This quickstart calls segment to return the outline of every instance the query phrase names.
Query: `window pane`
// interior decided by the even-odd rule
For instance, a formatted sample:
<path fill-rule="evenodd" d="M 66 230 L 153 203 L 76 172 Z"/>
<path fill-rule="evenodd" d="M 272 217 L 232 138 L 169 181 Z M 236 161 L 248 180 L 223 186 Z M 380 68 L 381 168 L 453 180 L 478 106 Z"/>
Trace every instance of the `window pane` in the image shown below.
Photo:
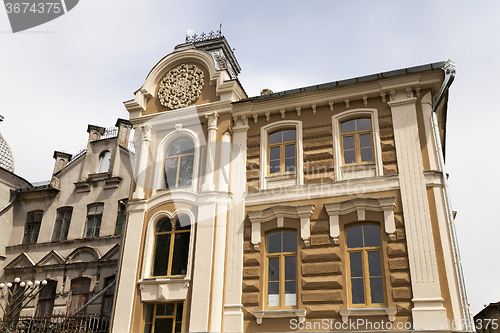
<path fill-rule="evenodd" d="M 283 251 L 281 252 L 296 252 L 297 250 L 297 237 L 296 232 L 292 231 L 284 231 L 282 232 L 283 236 Z"/>
<path fill-rule="evenodd" d="M 144 332 L 145 333 L 152 333 L 152 324 L 150 323 L 145 323 Z"/>
<path fill-rule="evenodd" d="M 270 174 L 279 173 L 280 171 L 280 160 L 273 160 L 275 161 L 270 161 Z"/>
<path fill-rule="evenodd" d="M 152 323 L 153 319 L 153 316 L 154 304 L 148 304 L 146 308 L 146 315 L 145 322 L 148 323 Z"/>
<path fill-rule="evenodd" d="M 191 185 L 192 181 L 193 173 L 194 159 L 194 155 L 189 155 L 187 156 L 182 156 L 180 162 L 179 170 L 178 183 L 177 187 L 183 186 L 187 186 Z"/>
<path fill-rule="evenodd" d="M 289 159 L 285 159 L 285 172 L 295 172 L 295 158 L 287 158 Z"/>
<path fill-rule="evenodd" d="M 382 276 L 381 261 L 380 251 L 372 251 L 368 252 L 369 275 L 370 277 L 377 276 Z"/>
<path fill-rule="evenodd" d="M 356 123 L 357 131 L 370 130 L 371 128 L 371 122 L 370 118 L 359 118 L 361 119 L 356 119 Z"/>
<path fill-rule="evenodd" d="M 351 164 L 356 162 L 355 157 L 355 151 L 353 150 L 347 150 L 349 151 L 344 151 L 344 164 Z"/>
<path fill-rule="evenodd" d="M 109 168 L 110 163 L 110 159 L 111 155 L 109 151 L 108 151 L 101 153 L 99 161 L 99 168 L 98 173 L 100 173 L 107 172 Z"/>
<path fill-rule="evenodd" d="M 170 246 L 170 240 L 171 234 L 164 234 L 162 235 L 157 235 L 155 238 L 155 249 L 153 271 L 153 276 L 163 276 L 167 275 L 168 262 L 169 258 Z"/>
<path fill-rule="evenodd" d="M 381 245 L 380 240 L 380 230 L 378 225 L 369 224 L 363 226 L 364 240 L 364 246 L 367 247 L 372 247 L 379 246 Z"/>
<path fill-rule="evenodd" d="M 296 257 L 294 256 L 287 256 L 289 257 L 285 257 L 285 280 L 295 280 L 296 278 Z"/>
<path fill-rule="evenodd" d="M 183 303 L 177 303 L 176 321 L 176 322 L 181 323 L 182 319 L 183 309 Z"/>
<path fill-rule="evenodd" d="M 156 228 L 156 232 L 168 232 L 172 230 L 172 225 L 170 219 L 166 218 L 164 219 L 163 219 L 159 222 L 158 223 Z"/>
<path fill-rule="evenodd" d="M 155 320 L 154 333 L 172 333 L 173 323 L 173 318 L 156 318 Z"/>
<path fill-rule="evenodd" d="M 180 333 L 182 329 L 182 322 L 176 322 L 175 327 L 175 331 L 173 332 L 177 333 Z"/>
<path fill-rule="evenodd" d="M 371 147 L 367 148 L 362 148 L 361 151 L 361 162 L 366 162 L 373 161 L 373 158 L 372 151 Z"/>
<path fill-rule="evenodd" d="M 295 144 L 291 144 L 293 145 L 286 145 L 285 148 L 285 158 L 294 158 L 295 156 Z"/>
<path fill-rule="evenodd" d="M 167 303 L 166 306 L 166 315 L 174 315 L 175 305 L 175 303 Z"/>
<path fill-rule="evenodd" d="M 278 131 L 278 132 L 271 133 L 269 136 L 269 144 L 272 144 L 282 142 L 282 136 L 283 132 L 282 131 Z"/>
<path fill-rule="evenodd" d="M 350 121 L 346 121 L 342 123 L 341 124 L 341 133 L 345 133 L 354 132 L 355 130 L 355 120 L 348 120 Z"/>
<path fill-rule="evenodd" d="M 284 130 L 283 133 L 283 142 L 294 141 L 296 140 L 296 130 L 294 129 L 290 129 L 288 130 Z"/>
<path fill-rule="evenodd" d="M 384 303 L 384 297 L 383 282 L 381 277 L 378 277 L 374 278 L 370 278 L 371 301 L 373 303 Z"/>
<path fill-rule="evenodd" d="M 267 239 L 267 253 L 277 253 L 281 252 L 281 232 L 274 232 L 276 233 L 272 233 L 268 234 Z"/>
<path fill-rule="evenodd" d="M 171 275 L 185 275 L 187 272 L 188 255 L 190 238 L 190 232 L 183 232 L 181 233 L 177 233 L 175 234 L 173 258 L 172 257 Z"/>
<path fill-rule="evenodd" d="M 178 157 L 174 157 L 176 158 L 169 158 L 165 160 L 164 165 L 164 172 L 165 188 L 174 188 L 176 185 L 177 170 L 178 162 Z"/>
<path fill-rule="evenodd" d="M 364 296 L 364 290 L 363 279 L 361 278 L 354 278 L 356 279 L 351 279 L 351 286 L 352 300 L 352 304 L 363 304 L 365 303 Z"/>
<path fill-rule="evenodd" d="M 344 150 L 353 150 L 355 148 L 354 141 L 354 136 L 346 136 L 348 137 L 343 137 L 343 144 Z"/>
<path fill-rule="evenodd" d="M 276 146 L 278 147 L 271 147 L 270 150 L 270 160 L 279 160 L 280 158 L 280 146 Z"/>
<path fill-rule="evenodd" d="M 185 215 L 181 215 L 179 216 L 178 216 L 175 228 L 177 230 L 189 230 L 191 227 L 191 221 L 189 216 Z"/>
<path fill-rule="evenodd" d="M 269 282 L 268 285 L 268 306 L 279 306 L 279 282 Z"/>
<path fill-rule="evenodd" d="M 360 225 L 356 226 L 350 227 L 346 229 L 347 237 L 347 246 L 348 248 L 352 248 L 363 247 L 362 231 L 362 227 L 363 226 Z"/>
<path fill-rule="evenodd" d="M 359 135 L 360 145 L 361 148 L 365 148 L 370 147 L 371 149 L 371 134 L 367 133 L 369 134 L 363 134 Z"/>
<path fill-rule="evenodd" d="M 269 261 L 268 274 L 268 281 L 279 281 L 279 257 L 272 257 L 274 258 L 269 258 L 268 263 Z"/>
<path fill-rule="evenodd" d="M 194 145 L 193 140 L 187 137 L 183 137 L 176 140 L 169 145 L 166 151 L 166 157 L 181 155 L 194 153 Z"/>
<path fill-rule="evenodd" d="M 156 309 L 156 316 L 166 315 L 165 314 L 166 308 L 166 304 L 157 304 Z"/>
<path fill-rule="evenodd" d="M 285 306 L 295 306 L 296 304 L 296 282 L 294 281 L 286 281 L 285 284 Z"/>
<path fill-rule="evenodd" d="M 354 253 L 350 253 L 350 266 L 351 278 L 359 277 L 363 277 L 362 259 L 362 255 L 359 251 Z"/>

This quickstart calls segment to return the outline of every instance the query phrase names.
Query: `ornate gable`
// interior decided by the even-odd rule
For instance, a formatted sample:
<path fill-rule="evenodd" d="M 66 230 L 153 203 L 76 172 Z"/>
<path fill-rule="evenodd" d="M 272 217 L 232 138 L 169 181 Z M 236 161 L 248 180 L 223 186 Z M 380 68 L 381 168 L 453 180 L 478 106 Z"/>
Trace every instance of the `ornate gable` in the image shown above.
<path fill-rule="evenodd" d="M 11 269 L 24 269 L 28 268 L 31 269 L 35 266 L 35 262 L 33 260 L 27 253 L 23 252 L 22 253 L 10 262 L 5 268 L 6 270 Z"/>
<path fill-rule="evenodd" d="M 50 252 L 35 265 L 38 267 L 43 266 L 60 265 L 64 265 L 65 264 L 65 260 L 64 259 L 57 251 L 53 250 Z"/>

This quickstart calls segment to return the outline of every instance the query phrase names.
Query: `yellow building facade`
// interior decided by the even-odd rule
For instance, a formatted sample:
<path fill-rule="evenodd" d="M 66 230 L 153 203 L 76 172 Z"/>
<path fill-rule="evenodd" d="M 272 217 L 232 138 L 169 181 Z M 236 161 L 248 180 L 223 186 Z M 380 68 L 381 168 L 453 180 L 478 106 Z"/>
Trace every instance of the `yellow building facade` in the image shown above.
<path fill-rule="evenodd" d="M 192 37 L 156 64 L 132 100 L 125 102 L 135 133 L 136 155 L 132 188 L 117 280 L 112 332 L 261 332 L 359 330 L 467 330 L 467 304 L 454 240 L 439 152 L 445 133 L 449 75 L 455 71 L 452 62 L 436 63 L 276 93 L 265 89 L 261 96 L 248 98 L 237 76 L 241 69 L 224 37 L 216 35 L 200 38 Z"/>

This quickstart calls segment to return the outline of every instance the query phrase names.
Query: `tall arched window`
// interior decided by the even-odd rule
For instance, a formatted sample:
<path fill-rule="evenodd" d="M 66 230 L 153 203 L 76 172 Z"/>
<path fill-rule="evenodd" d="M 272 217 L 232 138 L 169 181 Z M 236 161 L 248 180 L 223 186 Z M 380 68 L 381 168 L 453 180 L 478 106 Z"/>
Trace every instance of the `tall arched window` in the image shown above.
<path fill-rule="evenodd" d="M 269 164 L 268 175 L 277 175 L 281 174 L 294 173 L 296 169 L 296 129 L 286 129 L 269 134 L 268 148 Z"/>
<path fill-rule="evenodd" d="M 151 270 L 151 276 L 181 276 L 186 275 L 187 271 L 189 249 L 191 225 L 191 221 L 189 217 L 185 215 L 180 215 L 173 220 L 166 218 L 159 221 L 156 226 L 154 242 L 154 251 L 153 264 Z"/>
<path fill-rule="evenodd" d="M 110 164 L 111 153 L 108 151 L 103 151 L 100 155 L 99 160 L 99 164 L 98 173 L 103 173 L 108 172 Z"/>
<path fill-rule="evenodd" d="M 296 296 L 297 292 L 296 283 L 296 267 L 297 245 L 297 233 L 294 231 L 280 231 L 267 234 L 267 251 L 266 255 L 268 271 L 267 280 L 267 308 L 292 308 L 296 306 Z"/>
<path fill-rule="evenodd" d="M 373 224 L 362 224 L 353 226 L 346 228 L 348 262 L 350 267 L 348 269 L 350 290 L 349 301 L 353 306 L 380 306 L 385 305 L 385 297 L 383 276 L 382 269 L 382 253 L 380 229 L 379 225 Z"/>
<path fill-rule="evenodd" d="M 189 186 L 192 184 L 194 161 L 194 143 L 192 139 L 188 137 L 182 137 L 175 140 L 167 147 L 164 159 L 162 182 L 162 189 L 174 188 L 178 187 Z"/>
<path fill-rule="evenodd" d="M 356 118 L 341 123 L 342 149 L 342 165 L 359 164 L 374 162 L 372 139 L 372 133 L 371 118 Z"/>

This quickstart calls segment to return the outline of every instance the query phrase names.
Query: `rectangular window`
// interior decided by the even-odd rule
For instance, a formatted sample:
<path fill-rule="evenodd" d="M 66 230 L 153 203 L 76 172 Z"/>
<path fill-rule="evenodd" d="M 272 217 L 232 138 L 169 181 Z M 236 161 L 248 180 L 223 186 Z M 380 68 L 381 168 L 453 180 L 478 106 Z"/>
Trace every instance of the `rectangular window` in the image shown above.
<path fill-rule="evenodd" d="M 36 211 L 32 212 L 29 212 L 27 216 L 27 220 L 25 228 L 23 240 L 23 244 L 36 243 L 37 241 L 41 224 L 43 213 L 42 211 Z"/>
<path fill-rule="evenodd" d="M 122 235 L 123 233 L 123 229 L 126 217 L 126 205 L 127 199 L 122 199 L 124 200 L 119 200 L 118 205 L 118 211 L 116 224 L 115 229 L 115 235 Z"/>
<path fill-rule="evenodd" d="M 71 289 L 71 298 L 69 306 L 67 315 L 71 315 L 73 314 L 87 303 L 89 299 L 90 291 L 90 278 L 77 278 L 72 280 Z"/>
<path fill-rule="evenodd" d="M 380 306 L 385 305 L 385 295 L 382 268 L 380 229 L 378 225 L 370 224 L 364 224 L 346 228 L 347 244 L 347 248 L 349 267 L 348 271 L 349 275 L 350 289 L 350 303 L 354 306 Z"/>
<path fill-rule="evenodd" d="M 59 241 L 66 240 L 68 235 L 69 229 L 72 213 L 72 207 L 68 208 L 64 208 L 58 209 L 52 239 L 52 241 Z"/>
<path fill-rule="evenodd" d="M 101 314 L 105 316 L 111 314 L 113 304 L 113 300 L 115 288 L 115 286 L 113 286 L 105 292 L 103 298 Z M 110 276 L 112 277 L 107 277 L 104 282 L 104 286 L 103 289 L 105 288 L 115 280 L 115 276 Z"/>
<path fill-rule="evenodd" d="M 345 165 L 369 163 L 374 162 L 372 142 L 372 133 L 371 118 L 357 118 L 340 123 L 342 140 L 342 153 L 343 157 L 342 164 Z"/>
<path fill-rule="evenodd" d="M 57 281 L 47 281 L 47 284 L 41 288 L 39 295 L 38 305 L 37 309 L 36 316 L 41 317 L 48 317 L 52 316 L 53 309 L 56 296 Z"/>
<path fill-rule="evenodd" d="M 144 333 L 177 333 L 182 331 L 183 303 L 160 303 L 156 304 L 146 304 L 146 316 L 145 320 Z"/>
<path fill-rule="evenodd" d="M 85 231 L 85 238 L 94 237 L 99 237 L 102 217 L 104 204 L 101 203 L 97 204 L 88 205 L 87 220 Z"/>
<path fill-rule="evenodd" d="M 271 233 L 267 235 L 267 264 L 268 268 L 267 283 L 267 308 L 292 308 L 297 305 L 296 278 L 297 235 L 295 231 L 281 231 Z"/>
<path fill-rule="evenodd" d="M 268 167 L 268 175 L 275 175 L 293 173 L 296 171 L 296 129 L 288 129 L 275 132 L 269 134 L 268 149 L 269 162 Z"/>

